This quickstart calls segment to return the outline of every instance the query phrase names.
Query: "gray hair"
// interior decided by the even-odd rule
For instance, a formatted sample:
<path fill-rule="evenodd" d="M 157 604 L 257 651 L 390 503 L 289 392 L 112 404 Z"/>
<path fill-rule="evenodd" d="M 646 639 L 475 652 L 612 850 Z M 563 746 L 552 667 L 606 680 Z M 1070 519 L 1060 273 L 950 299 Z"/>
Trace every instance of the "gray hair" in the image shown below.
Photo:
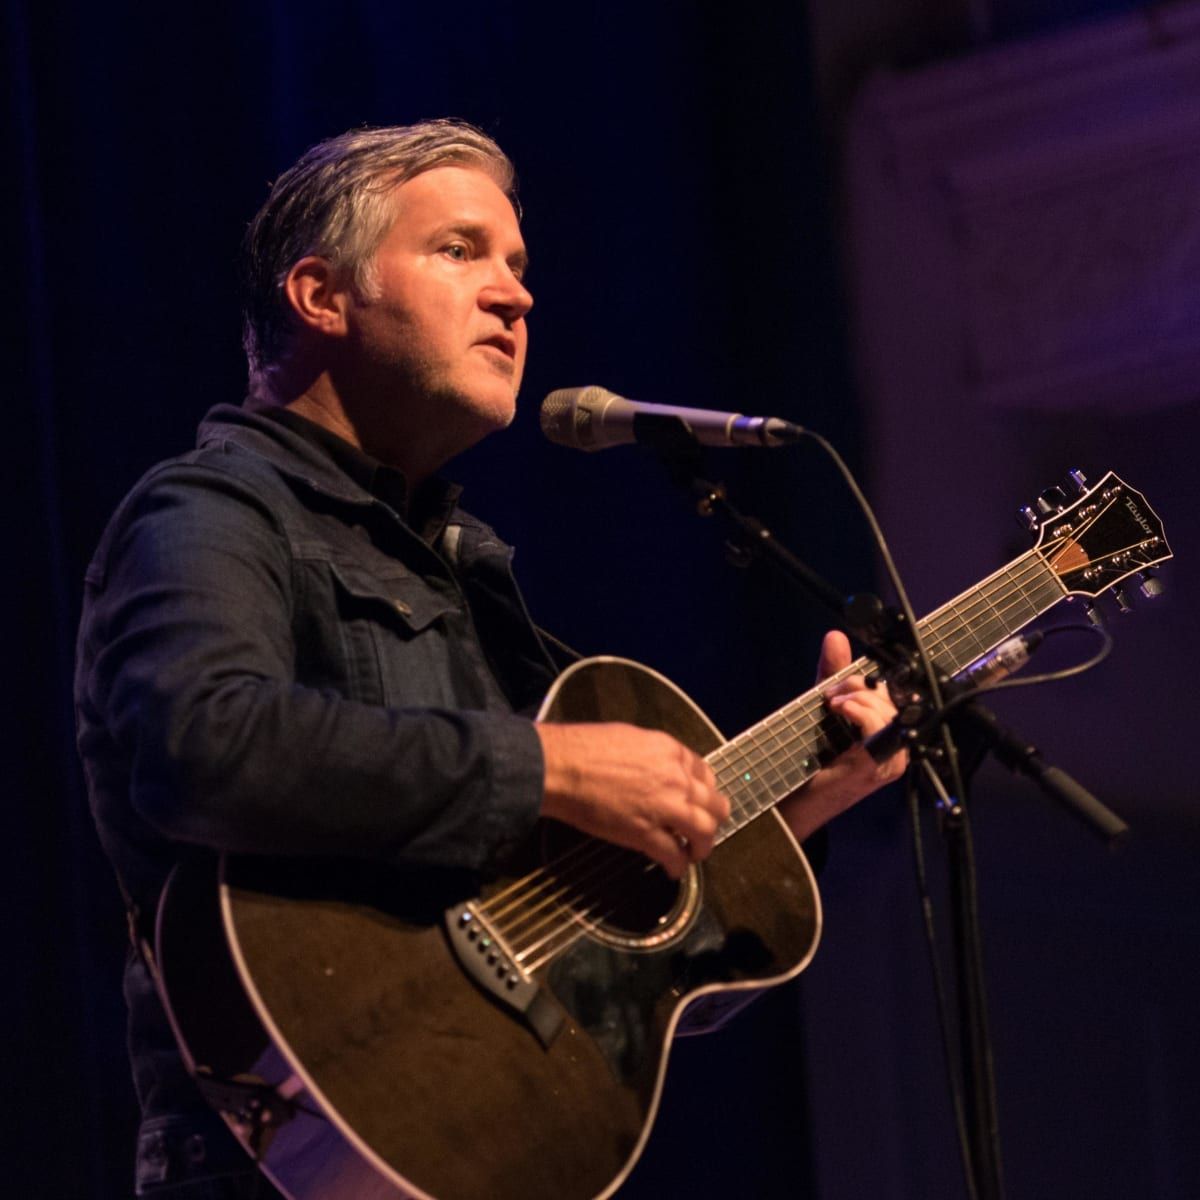
<path fill-rule="evenodd" d="M 372 299 L 377 289 L 373 258 L 393 221 L 392 194 L 397 185 L 441 165 L 465 165 L 485 171 L 517 207 L 513 164 L 494 141 L 477 128 L 460 121 L 443 119 L 411 125 L 353 130 L 314 145 L 273 183 L 269 196 L 249 226 L 242 245 L 243 338 L 252 384 L 285 354 L 292 335 L 292 315 L 282 288 L 291 266 L 307 255 L 321 256 L 346 277 L 360 298 Z"/>

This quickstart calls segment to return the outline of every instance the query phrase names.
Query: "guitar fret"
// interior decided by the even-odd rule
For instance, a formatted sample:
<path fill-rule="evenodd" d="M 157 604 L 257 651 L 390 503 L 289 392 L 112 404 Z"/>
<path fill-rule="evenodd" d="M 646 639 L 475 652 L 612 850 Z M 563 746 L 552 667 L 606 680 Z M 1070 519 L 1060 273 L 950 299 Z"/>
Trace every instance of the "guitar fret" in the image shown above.
<path fill-rule="evenodd" d="M 820 718 L 824 704 L 800 698 L 723 747 L 710 758 L 717 770 L 719 781 L 726 785 L 731 799 L 731 819 L 718 836 L 720 841 L 793 792 L 816 771 L 815 741 L 820 739 Z"/>
<path fill-rule="evenodd" d="M 1007 623 L 1004 618 L 1001 608 L 996 604 L 996 597 L 1002 597 L 1007 589 L 1005 579 L 996 579 L 990 583 L 984 583 L 980 589 L 980 594 L 992 614 L 987 620 L 988 634 L 982 639 L 990 645 L 994 644 L 996 636 L 1002 640 L 1007 630 Z"/>
<path fill-rule="evenodd" d="M 759 735 L 756 748 L 759 752 L 759 775 L 766 780 L 768 796 L 772 799 L 785 795 L 788 787 L 786 772 L 790 755 L 789 745 L 784 733 L 791 733 L 791 721 L 786 715 L 782 720 L 774 722 Z"/>
<path fill-rule="evenodd" d="M 1013 591 L 1018 601 L 1022 602 L 1028 610 L 1028 619 L 1032 619 L 1039 615 L 1039 610 L 1037 606 L 1026 594 L 1019 584 Z M 1011 566 L 1005 569 L 1005 576 L 1012 584 L 1012 573 Z"/>

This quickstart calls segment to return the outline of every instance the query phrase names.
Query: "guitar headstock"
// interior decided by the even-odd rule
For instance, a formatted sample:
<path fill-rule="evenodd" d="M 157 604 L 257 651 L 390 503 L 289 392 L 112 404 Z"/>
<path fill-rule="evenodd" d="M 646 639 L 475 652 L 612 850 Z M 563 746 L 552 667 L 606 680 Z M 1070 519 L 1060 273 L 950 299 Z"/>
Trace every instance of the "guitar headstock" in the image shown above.
<path fill-rule="evenodd" d="M 1150 573 L 1150 568 L 1172 557 L 1161 522 L 1142 496 L 1111 471 L 1070 505 L 1056 504 L 1058 497 L 1065 501 L 1067 495 L 1060 489 L 1053 489 L 1038 502 L 1043 514 L 1037 517 L 1030 508 L 1022 510 L 1027 519 L 1034 515 L 1039 534 L 1036 549 L 1069 593 L 1096 598 L 1106 589 L 1114 588 L 1134 574 L 1142 575 L 1142 592 L 1154 596 L 1162 587 Z M 1083 477 L 1072 471 L 1072 480 L 1080 487 Z M 1127 606 L 1119 592 L 1117 601 Z"/>

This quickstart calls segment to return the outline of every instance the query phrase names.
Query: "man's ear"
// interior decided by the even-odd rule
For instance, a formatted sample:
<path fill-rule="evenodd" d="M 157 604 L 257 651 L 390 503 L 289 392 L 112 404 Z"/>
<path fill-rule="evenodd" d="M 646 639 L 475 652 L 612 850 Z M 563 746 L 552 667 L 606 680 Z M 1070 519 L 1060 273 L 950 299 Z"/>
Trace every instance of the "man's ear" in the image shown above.
<path fill-rule="evenodd" d="M 343 336 L 347 328 L 345 316 L 348 295 L 332 265 L 323 257 L 311 255 L 300 259 L 292 266 L 284 280 L 284 293 L 295 318 L 305 327 L 330 336 Z"/>

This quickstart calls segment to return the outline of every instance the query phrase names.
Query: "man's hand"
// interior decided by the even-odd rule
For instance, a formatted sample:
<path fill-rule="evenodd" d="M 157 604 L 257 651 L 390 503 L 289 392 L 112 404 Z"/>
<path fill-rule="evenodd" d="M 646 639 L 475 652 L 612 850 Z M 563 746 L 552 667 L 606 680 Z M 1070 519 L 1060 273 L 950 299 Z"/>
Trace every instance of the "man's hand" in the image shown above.
<path fill-rule="evenodd" d="M 779 811 L 799 840 L 803 840 L 832 818 L 872 792 L 902 775 L 907 765 L 907 754 L 902 751 L 881 763 L 876 763 L 861 745 L 855 745 L 826 767 L 798 792 L 781 803 Z M 861 675 L 853 675 L 831 687 L 826 695 L 829 708 L 859 728 L 864 740 L 888 725 L 897 712 L 884 686 L 868 687 Z M 818 669 L 818 681 L 826 679 L 847 667 L 853 662 L 849 641 L 842 632 L 832 631 L 824 637 Z"/>
<path fill-rule="evenodd" d="M 541 814 L 561 821 L 591 835 L 644 854 L 661 865 L 672 878 L 680 878 L 690 861 L 702 860 L 712 851 L 714 834 L 730 812 L 728 799 L 717 791 L 715 778 L 707 762 L 667 734 L 619 723 L 598 724 L 537 724 L 545 761 L 545 794 Z"/>

